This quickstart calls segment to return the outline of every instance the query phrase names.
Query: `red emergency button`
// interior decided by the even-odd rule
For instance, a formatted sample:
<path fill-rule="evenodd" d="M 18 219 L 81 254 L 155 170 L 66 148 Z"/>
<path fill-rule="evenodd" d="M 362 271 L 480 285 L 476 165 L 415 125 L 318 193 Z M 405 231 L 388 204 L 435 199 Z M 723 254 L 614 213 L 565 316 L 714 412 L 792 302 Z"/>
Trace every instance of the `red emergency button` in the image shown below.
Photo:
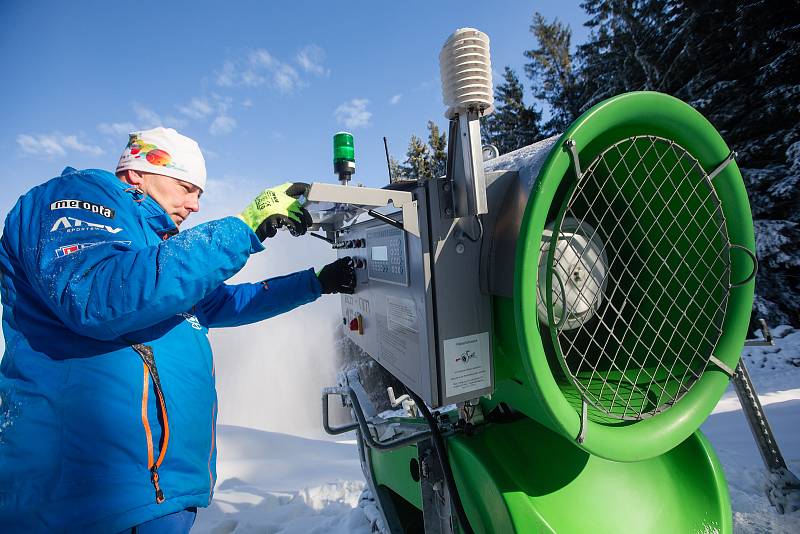
<path fill-rule="evenodd" d="M 359 335 L 363 335 L 364 332 L 363 327 L 363 317 L 359 314 L 350 321 L 349 326 L 350 331 L 357 331 Z"/>

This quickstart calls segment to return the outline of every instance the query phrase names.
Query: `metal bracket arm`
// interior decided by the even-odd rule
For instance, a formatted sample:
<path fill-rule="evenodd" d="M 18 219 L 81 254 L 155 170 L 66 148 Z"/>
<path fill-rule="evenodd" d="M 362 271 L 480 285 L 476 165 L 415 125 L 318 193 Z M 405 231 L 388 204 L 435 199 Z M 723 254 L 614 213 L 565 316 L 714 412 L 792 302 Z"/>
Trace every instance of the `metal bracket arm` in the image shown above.
<path fill-rule="evenodd" d="M 322 389 L 322 410 L 323 428 L 329 435 L 336 435 L 355 430 L 360 430 L 362 438 L 370 448 L 383 451 L 392 450 L 416 443 L 430 437 L 430 431 L 426 430 L 417 432 L 403 437 L 382 441 L 376 440 L 372 435 L 369 422 L 367 420 L 356 393 L 351 387 L 331 387 Z M 329 419 L 328 396 L 337 395 L 347 398 L 350 402 L 353 413 L 356 417 L 356 421 L 337 427 L 331 426 Z"/>
<path fill-rule="evenodd" d="M 774 346 L 774 340 L 770 330 L 764 318 L 759 319 L 760 327 L 762 334 L 762 339 L 754 339 L 746 340 L 744 344 L 745 347 L 766 346 Z"/>
<path fill-rule="evenodd" d="M 313 183 L 306 199 L 310 202 L 328 202 L 340 204 L 348 204 L 360 206 L 381 207 L 390 205 L 402 209 L 403 223 L 404 230 L 418 237 L 420 236 L 419 219 L 417 208 L 417 203 L 411 192 L 385 189 L 357 187 L 323 183 Z"/>
<path fill-rule="evenodd" d="M 796 511 L 798 499 L 800 492 L 800 481 L 788 468 L 775 438 L 745 364 L 744 359 L 740 359 L 733 378 L 736 393 L 742 406 L 744 414 L 769 475 L 767 483 L 767 495 L 770 501 L 776 508 L 780 514 Z"/>
<path fill-rule="evenodd" d="M 324 430 L 331 435 L 336 435 L 348 432 L 359 428 L 358 422 L 354 422 L 346 425 L 334 427 L 330 425 L 329 418 L 329 412 L 328 397 L 331 395 L 338 395 L 343 397 L 348 395 L 348 390 L 341 388 L 324 388 L 322 392 L 322 421 Z"/>

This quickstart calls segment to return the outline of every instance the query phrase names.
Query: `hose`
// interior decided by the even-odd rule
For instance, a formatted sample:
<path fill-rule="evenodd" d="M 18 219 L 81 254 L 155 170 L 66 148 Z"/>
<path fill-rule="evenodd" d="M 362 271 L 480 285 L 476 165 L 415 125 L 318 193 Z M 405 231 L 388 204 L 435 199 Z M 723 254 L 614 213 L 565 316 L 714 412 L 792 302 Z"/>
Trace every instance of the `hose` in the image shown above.
<path fill-rule="evenodd" d="M 433 444 L 440 462 L 451 502 L 453 505 L 459 523 L 465 534 L 474 534 L 465 512 L 462 502 L 458 493 L 450 464 L 446 453 L 445 444 L 437 424 L 424 401 L 408 388 L 407 392 L 413 400 L 430 427 Z"/>

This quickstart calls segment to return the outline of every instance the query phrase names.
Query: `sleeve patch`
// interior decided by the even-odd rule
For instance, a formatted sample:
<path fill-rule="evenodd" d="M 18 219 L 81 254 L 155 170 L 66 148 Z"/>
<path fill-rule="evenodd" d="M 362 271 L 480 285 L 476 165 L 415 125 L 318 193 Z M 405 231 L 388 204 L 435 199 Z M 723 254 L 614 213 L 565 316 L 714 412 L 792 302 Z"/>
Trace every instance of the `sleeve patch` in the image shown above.
<path fill-rule="evenodd" d="M 56 258 L 60 258 L 73 253 L 100 245 L 116 243 L 121 245 L 130 246 L 131 242 L 129 241 L 103 241 L 99 242 L 79 243 L 61 246 L 56 249 L 55 254 Z"/>

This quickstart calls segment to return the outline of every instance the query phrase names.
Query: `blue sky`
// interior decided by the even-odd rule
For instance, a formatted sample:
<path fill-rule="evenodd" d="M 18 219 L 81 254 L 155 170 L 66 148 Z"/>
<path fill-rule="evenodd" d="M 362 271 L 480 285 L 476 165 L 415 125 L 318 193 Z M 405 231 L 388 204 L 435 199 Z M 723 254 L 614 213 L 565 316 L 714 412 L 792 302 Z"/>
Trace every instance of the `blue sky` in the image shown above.
<path fill-rule="evenodd" d="M 205 151 L 211 184 L 205 199 L 209 208 L 194 218 L 196 222 L 240 208 L 222 201 L 233 190 L 246 196 L 285 180 L 332 181 L 331 135 L 342 129 L 354 132 L 358 170 L 354 180 L 377 188 L 388 181 L 381 136 L 388 136 L 391 154 L 402 160 L 410 134 L 424 135 L 429 118 L 444 126 L 437 55 L 446 37 L 458 27 L 475 26 L 490 35 L 495 74 L 510 64 L 522 78 L 523 50 L 534 46 L 528 28 L 533 12 L 539 10 L 549 19 L 556 17 L 572 25 L 575 43 L 585 40 L 584 15 L 577 2 L 482 2 L 460 1 L 416 2 L 204 2 L 70 2 L 8 1 L 0 3 L 0 72 L 5 73 L 0 88 L 0 184 L 0 216 L 4 217 L 19 195 L 69 166 L 113 169 L 130 130 L 158 125 L 172 126 L 197 140 Z"/>
<path fill-rule="evenodd" d="M 457 27 L 474 26 L 489 34 L 495 72 L 510 64 L 522 77 L 523 51 L 534 46 L 528 29 L 534 10 L 570 23 L 577 43 L 585 39 L 584 17 L 577 0 L 564 2 L 457 1 L 415 2 L 163 2 L 53 2 L 0 0 L 0 199 L 0 222 L 23 192 L 60 173 L 64 166 L 114 169 L 130 130 L 164 124 L 197 139 L 206 154 L 209 182 L 198 213 L 187 224 L 238 213 L 261 189 L 290 180 L 335 182 L 332 167 L 332 135 L 345 128 L 355 134 L 357 166 L 355 181 L 378 188 L 388 182 L 382 138 L 388 136 L 392 155 L 402 159 L 411 133 L 424 136 L 429 118 L 445 127 L 437 58 L 443 42 Z M 340 313 L 338 296 L 325 296 L 314 303 L 259 324 L 211 331 L 209 337 L 215 352 L 221 423 L 308 435 L 319 435 L 319 390 L 335 379 L 334 341 Z M 309 237 L 292 238 L 282 231 L 229 282 L 249 282 L 331 262 L 336 256 L 324 242 Z M 266 386 L 264 376 L 287 376 Z M 280 402 L 282 410 L 263 409 Z"/>

